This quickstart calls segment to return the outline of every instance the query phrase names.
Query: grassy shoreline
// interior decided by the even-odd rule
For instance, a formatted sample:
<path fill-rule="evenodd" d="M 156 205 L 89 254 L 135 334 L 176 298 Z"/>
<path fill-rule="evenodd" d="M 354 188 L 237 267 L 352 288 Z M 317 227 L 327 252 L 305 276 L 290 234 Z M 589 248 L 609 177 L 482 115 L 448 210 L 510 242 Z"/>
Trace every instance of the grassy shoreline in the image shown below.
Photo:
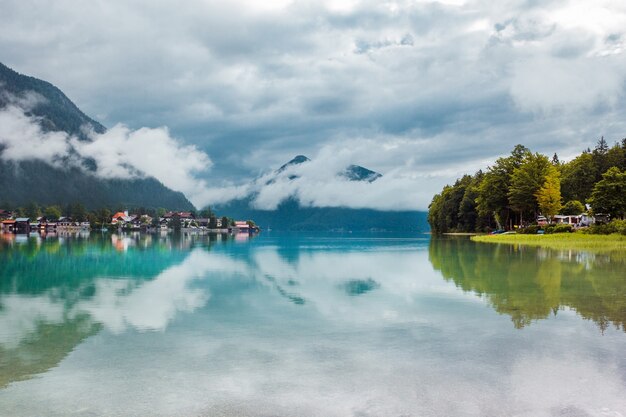
<path fill-rule="evenodd" d="M 515 234 L 505 235 L 486 235 L 472 236 L 471 240 L 475 242 L 488 243 L 497 243 L 515 245 L 520 245 L 555 249 L 562 250 L 586 250 L 599 251 L 626 250 L 626 236 L 618 234 L 602 235 L 595 235 L 579 233 L 560 233 L 556 234 L 534 235 Z"/>

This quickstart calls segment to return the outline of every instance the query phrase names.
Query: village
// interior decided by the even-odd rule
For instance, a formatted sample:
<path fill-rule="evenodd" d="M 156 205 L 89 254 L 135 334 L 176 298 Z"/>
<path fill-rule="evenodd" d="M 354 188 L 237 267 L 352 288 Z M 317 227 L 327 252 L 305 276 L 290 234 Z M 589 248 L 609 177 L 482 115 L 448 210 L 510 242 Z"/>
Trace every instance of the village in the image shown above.
<path fill-rule="evenodd" d="M 153 217 L 147 214 L 131 214 L 127 210 L 117 212 L 105 221 L 93 224 L 85 219 L 78 219 L 67 216 L 54 217 L 38 216 L 37 218 L 19 217 L 12 211 L 0 209 L 1 232 L 13 234 L 28 234 L 32 233 L 49 234 L 64 232 L 74 232 L 94 230 L 104 232 L 111 231 L 126 232 L 143 232 L 147 233 L 162 232 L 251 234 L 259 233 L 260 229 L 253 221 L 232 220 L 226 217 L 219 218 L 214 216 L 205 218 L 197 217 L 193 212 L 175 211 L 169 211 L 160 216 Z"/>

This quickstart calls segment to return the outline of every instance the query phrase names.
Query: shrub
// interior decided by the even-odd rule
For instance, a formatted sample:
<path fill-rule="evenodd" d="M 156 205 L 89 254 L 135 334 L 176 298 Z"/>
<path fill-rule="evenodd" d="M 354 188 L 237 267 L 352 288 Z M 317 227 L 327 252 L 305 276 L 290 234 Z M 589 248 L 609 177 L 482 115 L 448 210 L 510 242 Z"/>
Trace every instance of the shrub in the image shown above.
<path fill-rule="evenodd" d="M 618 233 L 626 236 L 626 220 L 612 220 L 611 222 L 604 224 L 597 224 L 590 227 L 588 229 L 586 232 L 592 234 L 599 234 L 604 235 Z"/>
<path fill-rule="evenodd" d="M 564 233 L 571 233 L 573 230 L 572 226 L 568 224 L 558 224 L 554 225 L 549 225 L 545 227 L 545 233 L 547 234 Z"/>
<path fill-rule="evenodd" d="M 517 233 L 522 234 L 537 234 L 538 231 L 541 230 L 541 227 L 537 225 L 531 225 L 524 228 L 521 228 L 517 230 Z"/>

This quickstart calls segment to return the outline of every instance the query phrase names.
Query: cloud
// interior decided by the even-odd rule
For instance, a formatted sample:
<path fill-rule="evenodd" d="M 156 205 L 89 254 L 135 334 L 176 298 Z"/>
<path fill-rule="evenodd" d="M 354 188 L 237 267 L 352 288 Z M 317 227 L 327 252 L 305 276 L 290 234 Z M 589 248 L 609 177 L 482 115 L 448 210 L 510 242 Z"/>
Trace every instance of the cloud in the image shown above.
<path fill-rule="evenodd" d="M 209 187 L 204 193 L 203 198 L 216 204 L 225 203 L 233 199 L 253 197 L 252 204 L 256 209 L 273 210 L 283 201 L 291 197 L 299 201 L 300 205 L 307 207 L 332 207 L 365 208 L 384 210 L 417 210 L 425 208 L 439 185 L 434 175 L 421 172 L 414 166 L 415 161 L 409 161 L 403 166 L 395 166 L 373 182 L 363 181 L 351 181 L 342 174 L 349 165 L 359 164 L 364 160 L 374 165 L 366 165 L 371 168 L 386 160 L 395 158 L 397 154 L 419 145 L 406 143 L 400 144 L 387 141 L 380 142 L 365 139 L 326 145 L 308 162 L 289 166 L 281 172 L 270 170 L 249 183 L 242 185 L 223 185 L 216 187 Z M 378 156 L 378 159 L 365 156 L 370 153 Z"/>
<path fill-rule="evenodd" d="M 102 178 L 119 178 L 123 179 L 150 176 L 155 178 L 171 189 L 185 193 L 193 202 L 197 203 L 196 194 L 208 186 L 206 180 L 198 178 L 198 174 L 206 171 L 211 167 L 212 163 L 208 155 L 193 145 L 186 145 L 171 136 L 167 128 L 144 128 L 132 130 L 123 125 L 117 125 L 102 134 L 87 131 L 88 141 L 81 140 L 64 132 L 43 131 L 39 123 L 40 119 L 26 114 L 24 109 L 14 104 L 10 104 L 0 109 L 0 158 L 13 161 L 40 160 L 60 168 L 70 165 L 81 166 L 86 158 L 96 163 L 96 172 L 86 172 L 86 175 L 96 175 Z"/>
<path fill-rule="evenodd" d="M 145 175 L 154 177 L 173 190 L 181 191 L 194 201 L 197 192 L 206 187 L 206 181 L 198 178 L 198 174 L 206 171 L 211 167 L 212 163 L 208 155 L 192 145 L 185 145 L 171 136 L 167 128 L 143 128 L 136 130 L 132 130 L 122 125 L 117 125 L 103 134 L 91 134 L 91 141 L 81 141 L 73 137 L 70 142 L 75 150 L 83 157 L 91 158 L 97 162 L 97 175 L 106 178 L 123 178 L 134 177 L 137 171 Z"/>
<path fill-rule="evenodd" d="M 455 179 L 449 175 L 460 167 L 472 172 L 522 142 L 536 151 L 572 154 L 591 145 L 597 138 L 622 139 L 626 130 L 626 72 L 626 8 L 620 0 L 585 1 L 581 0 L 529 2 L 525 0 L 409 1 L 282 1 L 278 2 L 190 0 L 182 6 L 174 1 L 129 3 L 117 0 L 93 5 L 60 0 L 48 5 L 43 13 L 35 0 L 4 4 L 0 22 L 0 51 L 6 64 L 20 71 L 54 82 L 87 113 L 110 125 L 122 123 L 132 132 L 144 126 L 168 126 L 172 135 L 210 155 L 214 164 L 210 174 L 198 174 L 209 183 L 201 201 L 241 194 L 247 182 L 298 154 L 317 155 L 326 145 L 341 150 L 350 149 L 356 138 L 403 144 L 405 152 L 387 153 L 384 161 L 378 160 L 378 146 L 359 154 L 358 163 L 393 177 L 395 168 L 402 167 L 402 174 L 429 179 L 416 181 L 422 189 L 439 188 Z M 401 196 L 407 188 L 399 188 L 395 195 Z"/>
<path fill-rule="evenodd" d="M 0 146 L 2 159 L 19 161 L 29 159 L 42 160 L 56 166 L 62 166 L 62 159 L 69 155 L 70 147 L 68 135 L 63 132 L 50 132 L 44 133 L 39 126 L 38 119 L 25 114 L 25 110 L 11 103 L 0 110 Z"/>
<path fill-rule="evenodd" d="M 40 119 L 26 114 L 24 109 L 11 104 L 0 109 L 0 158 L 7 160 L 19 161 L 37 159 L 61 168 L 71 165 L 82 167 L 85 160 L 95 161 L 95 171 L 86 171 L 85 175 L 96 175 L 105 179 L 154 177 L 171 189 L 183 192 L 197 207 L 226 202 L 232 199 L 255 195 L 254 205 L 258 208 L 271 210 L 288 197 L 296 197 L 303 206 L 330 207 L 372 208 L 386 210 L 410 210 L 425 207 L 434 188 L 425 188 L 426 177 L 403 167 L 397 167 L 372 183 L 350 181 L 340 174 L 348 165 L 357 163 L 375 148 L 377 155 L 387 154 L 387 158 L 406 151 L 407 143 L 402 146 L 386 141 L 380 142 L 363 139 L 341 144 L 329 144 L 320 150 L 313 161 L 292 167 L 277 175 L 271 171 L 244 185 L 214 186 L 200 176 L 210 168 L 212 163 L 208 155 L 192 145 L 185 145 L 171 136 L 167 128 L 144 128 L 133 130 L 118 124 L 103 134 L 87 131 L 88 140 L 82 140 L 62 132 L 46 132 L 39 126 Z"/>

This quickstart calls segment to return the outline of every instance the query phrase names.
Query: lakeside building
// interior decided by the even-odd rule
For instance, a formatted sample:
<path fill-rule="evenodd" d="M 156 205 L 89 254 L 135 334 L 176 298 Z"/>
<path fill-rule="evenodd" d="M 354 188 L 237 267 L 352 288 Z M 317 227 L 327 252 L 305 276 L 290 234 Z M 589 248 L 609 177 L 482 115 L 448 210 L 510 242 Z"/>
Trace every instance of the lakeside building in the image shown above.
<path fill-rule="evenodd" d="M 234 230 L 235 228 L 238 233 L 250 233 L 250 225 L 245 221 L 235 221 L 235 223 Z"/>
<path fill-rule="evenodd" d="M 13 219 L 4 219 L 1 224 L 2 232 L 5 233 L 14 233 L 15 231 L 15 220 Z"/>

